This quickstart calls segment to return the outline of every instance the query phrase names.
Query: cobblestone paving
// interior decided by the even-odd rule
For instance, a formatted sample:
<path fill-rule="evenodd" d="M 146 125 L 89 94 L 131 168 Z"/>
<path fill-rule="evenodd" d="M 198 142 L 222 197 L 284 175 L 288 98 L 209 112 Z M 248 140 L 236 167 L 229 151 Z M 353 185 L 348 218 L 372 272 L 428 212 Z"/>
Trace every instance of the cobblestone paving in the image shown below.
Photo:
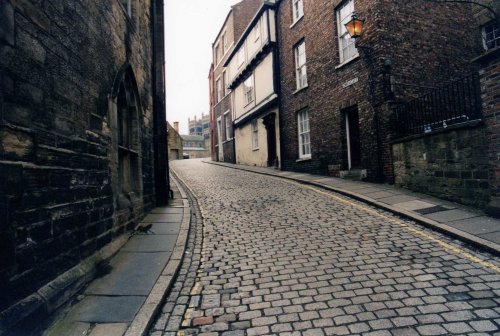
<path fill-rule="evenodd" d="M 203 163 L 197 159 L 173 162 L 173 168 L 195 194 L 199 207 L 195 203 L 191 234 L 185 259 L 177 281 L 150 334 L 154 336 L 167 336 L 196 334 L 208 336 L 281 335 L 368 335 L 372 336 L 453 335 L 500 335 L 500 275 L 498 271 L 499 260 L 490 254 L 478 252 L 457 241 L 375 208 L 336 194 L 270 177 Z"/>

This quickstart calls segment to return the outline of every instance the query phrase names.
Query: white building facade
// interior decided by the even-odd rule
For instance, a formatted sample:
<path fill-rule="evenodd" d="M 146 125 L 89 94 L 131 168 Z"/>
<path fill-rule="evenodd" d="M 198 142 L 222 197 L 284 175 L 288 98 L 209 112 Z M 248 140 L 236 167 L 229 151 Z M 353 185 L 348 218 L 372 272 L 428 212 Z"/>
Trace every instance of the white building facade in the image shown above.
<path fill-rule="evenodd" d="M 278 96 L 278 76 L 276 22 L 276 11 L 274 2 L 264 2 L 254 18 L 250 23 L 225 63 L 229 87 L 232 91 L 232 119 L 234 123 L 234 132 L 236 163 L 250 165 L 280 167 L 280 142 Z"/>

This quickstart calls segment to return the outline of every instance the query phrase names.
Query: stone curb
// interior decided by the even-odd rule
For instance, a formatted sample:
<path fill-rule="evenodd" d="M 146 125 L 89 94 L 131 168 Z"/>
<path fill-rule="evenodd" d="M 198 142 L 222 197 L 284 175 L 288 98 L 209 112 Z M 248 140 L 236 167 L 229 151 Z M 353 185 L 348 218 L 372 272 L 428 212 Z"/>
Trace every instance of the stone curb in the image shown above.
<path fill-rule="evenodd" d="M 202 162 L 206 163 L 255 173 L 265 175 L 296 181 L 301 183 L 315 186 L 341 194 L 393 213 L 415 221 L 424 226 L 458 239 L 480 248 L 489 252 L 496 256 L 500 256 L 500 245 L 451 227 L 447 225 L 424 217 L 406 210 L 397 208 L 383 203 L 360 194 L 331 186 L 312 181 L 309 181 L 298 178 L 284 176 L 270 172 L 265 172 L 257 171 L 236 165 L 224 163 L 203 160 Z M 320 179 L 322 177 L 318 175 Z"/>
<path fill-rule="evenodd" d="M 25 323 L 34 324 L 36 321 L 41 322 L 45 320 L 60 307 L 66 303 L 77 293 L 89 283 L 94 278 L 98 264 L 110 258 L 119 251 L 122 246 L 130 239 L 127 235 L 124 235 L 95 253 L 42 287 L 31 295 L 21 300 L 0 313 L 0 335 L 9 335 L 16 330 L 11 330 Z"/>
<path fill-rule="evenodd" d="M 156 316 L 169 291 L 172 287 L 181 265 L 187 243 L 189 234 L 191 215 L 189 202 L 186 193 L 181 185 L 177 176 L 174 172 L 170 171 L 172 179 L 178 188 L 183 200 L 183 217 L 178 236 L 172 253 L 167 264 L 156 282 L 147 298 L 129 326 L 124 336 L 142 336 L 146 335 L 153 320 Z"/>

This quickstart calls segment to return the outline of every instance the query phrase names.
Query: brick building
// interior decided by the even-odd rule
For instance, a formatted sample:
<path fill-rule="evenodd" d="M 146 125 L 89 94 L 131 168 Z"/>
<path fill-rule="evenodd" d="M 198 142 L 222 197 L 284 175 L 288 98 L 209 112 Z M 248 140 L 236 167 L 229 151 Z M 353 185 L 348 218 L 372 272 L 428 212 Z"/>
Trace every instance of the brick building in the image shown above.
<path fill-rule="evenodd" d="M 232 6 L 219 32 L 212 45 L 213 59 L 209 75 L 210 100 L 211 102 L 210 110 L 211 130 L 212 158 L 217 161 L 231 162 L 235 163 L 235 156 L 234 137 L 232 124 L 233 120 L 233 115 L 231 103 L 231 92 L 227 87 L 228 82 L 227 73 L 223 65 L 228 56 L 232 52 L 235 43 L 240 37 L 264 0 L 244 0 Z"/>
<path fill-rule="evenodd" d="M 233 120 L 236 162 L 242 164 L 261 166 L 279 166 L 280 159 L 279 140 L 278 77 L 279 69 L 277 65 L 276 9 L 273 2 L 265 2 L 260 8 L 238 41 L 224 64 L 227 73 L 228 86 L 232 93 Z"/>
<path fill-rule="evenodd" d="M 27 329 L 37 325 L 39 317 L 54 310 L 91 278 L 97 261 L 109 256 L 123 244 L 139 219 L 156 204 L 165 204 L 168 198 L 163 69 L 163 0 L 143 1 L 120 0 L 106 1 L 61 1 L 1 0 L 0 6 L 0 199 L 0 334 L 7 328 L 17 335 L 28 333 Z M 91 267 L 81 269 L 82 262 Z"/>
<path fill-rule="evenodd" d="M 392 182 L 394 178 L 391 151 L 392 132 L 390 125 L 393 104 L 407 101 L 431 88 L 460 77 L 474 70 L 470 62 L 480 46 L 475 36 L 461 28 L 472 25 L 471 6 L 466 4 L 440 3 L 421 1 L 406 1 L 402 4 L 394 1 L 340 0 L 289 0 L 280 2 L 278 18 L 281 87 L 280 98 L 282 169 Z M 351 19 L 354 10 L 365 23 L 364 34 L 355 42 L 347 33 L 344 24 Z"/>

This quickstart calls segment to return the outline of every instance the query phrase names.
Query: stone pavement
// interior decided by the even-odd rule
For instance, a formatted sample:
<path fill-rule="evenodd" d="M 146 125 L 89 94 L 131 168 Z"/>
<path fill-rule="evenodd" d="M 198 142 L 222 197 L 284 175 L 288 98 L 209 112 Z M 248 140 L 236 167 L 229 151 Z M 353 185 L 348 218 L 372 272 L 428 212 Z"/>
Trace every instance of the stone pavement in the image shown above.
<path fill-rule="evenodd" d="M 154 208 L 137 227 L 151 225 L 151 229 L 146 232 L 136 231 L 112 259 L 98 270 L 97 278 L 91 282 L 77 302 L 59 315 L 56 320 L 43 334 L 47 336 L 122 336 L 143 335 L 170 286 L 182 259 L 189 230 L 190 214 L 189 205 L 173 182 L 174 199 L 168 207 Z"/>
<path fill-rule="evenodd" d="M 198 159 L 172 162 L 171 167 L 185 186 L 193 210 L 192 227 L 185 256 L 177 279 L 150 331 L 150 336 L 199 335 L 205 336 L 300 335 L 361 335 L 365 336 L 460 335 L 500 335 L 500 260 L 491 253 L 475 249 L 468 244 L 420 225 L 414 221 L 321 188 L 284 179 L 203 163 Z"/>
<path fill-rule="evenodd" d="M 348 180 L 338 178 L 302 173 L 276 170 L 272 168 L 256 167 L 208 161 L 204 162 L 273 176 L 277 176 L 329 189 L 368 203 L 375 206 L 412 219 L 422 224 L 484 248 L 497 255 L 500 255 L 500 220 L 485 215 L 478 210 L 423 194 L 410 191 L 390 185 Z"/>

